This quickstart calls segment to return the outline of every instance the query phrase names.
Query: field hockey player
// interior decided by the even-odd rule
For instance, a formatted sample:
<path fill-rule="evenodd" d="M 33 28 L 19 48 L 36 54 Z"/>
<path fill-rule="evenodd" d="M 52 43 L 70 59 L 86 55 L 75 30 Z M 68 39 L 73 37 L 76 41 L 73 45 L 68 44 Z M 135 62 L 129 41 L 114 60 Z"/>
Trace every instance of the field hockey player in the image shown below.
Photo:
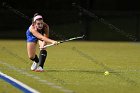
<path fill-rule="evenodd" d="M 43 68 L 47 55 L 47 52 L 45 48 L 42 48 L 48 43 L 56 45 L 57 43 L 57 41 L 53 40 L 47 37 L 49 37 L 49 26 L 43 21 L 43 17 L 37 13 L 36 13 L 33 18 L 32 23 L 26 32 L 27 42 L 27 48 L 28 56 L 33 62 L 32 67 L 31 65 L 31 70 L 33 71 L 40 72 L 44 71 Z M 36 53 L 36 51 L 37 41 L 40 47 L 40 50 L 39 59 Z"/>

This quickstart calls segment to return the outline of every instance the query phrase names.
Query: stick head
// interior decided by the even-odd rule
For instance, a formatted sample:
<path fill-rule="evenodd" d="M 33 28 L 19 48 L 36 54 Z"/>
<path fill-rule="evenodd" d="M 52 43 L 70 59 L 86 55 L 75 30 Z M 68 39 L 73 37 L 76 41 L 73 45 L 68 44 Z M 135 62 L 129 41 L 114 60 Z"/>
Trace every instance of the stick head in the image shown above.
<path fill-rule="evenodd" d="M 84 35 L 80 36 L 76 38 L 84 38 L 86 36 Z"/>
<path fill-rule="evenodd" d="M 77 39 L 82 39 L 86 36 L 84 35 L 77 37 Z"/>
<path fill-rule="evenodd" d="M 84 38 L 86 36 L 84 35 L 81 37 Z"/>

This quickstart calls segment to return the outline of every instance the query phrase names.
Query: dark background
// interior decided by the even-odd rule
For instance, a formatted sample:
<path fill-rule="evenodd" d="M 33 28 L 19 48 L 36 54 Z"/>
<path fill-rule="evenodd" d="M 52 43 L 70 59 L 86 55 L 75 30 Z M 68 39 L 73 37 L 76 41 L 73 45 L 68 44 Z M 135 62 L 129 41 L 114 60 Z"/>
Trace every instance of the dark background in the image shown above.
<path fill-rule="evenodd" d="M 0 34 L 0 38 L 3 39 L 26 39 L 26 34 L 25 36 L 26 31 L 31 23 L 32 22 L 15 13 L 9 9 L 5 7 L 5 3 L 9 5 L 13 8 L 24 14 L 29 18 L 32 18 L 35 12 L 36 13 L 37 12 L 43 15 L 44 19 L 44 20 L 50 27 L 50 37 L 56 39 L 64 39 L 81 35 L 85 34 L 87 36 L 85 40 L 104 41 L 139 41 L 140 39 L 140 6 L 137 0 L 130 1 L 126 0 L 27 0 L 29 1 L 21 0 L 2 0 L 0 3 Z M 100 22 L 93 17 L 91 17 L 80 9 L 73 6 L 72 7 L 72 3 L 75 3 L 79 5 L 83 8 L 86 9 L 100 18 L 102 18 L 107 22 L 119 29 L 121 31 L 117 31 L 113 29 L 112 29 L 107 25 L 101 22 Z"/>

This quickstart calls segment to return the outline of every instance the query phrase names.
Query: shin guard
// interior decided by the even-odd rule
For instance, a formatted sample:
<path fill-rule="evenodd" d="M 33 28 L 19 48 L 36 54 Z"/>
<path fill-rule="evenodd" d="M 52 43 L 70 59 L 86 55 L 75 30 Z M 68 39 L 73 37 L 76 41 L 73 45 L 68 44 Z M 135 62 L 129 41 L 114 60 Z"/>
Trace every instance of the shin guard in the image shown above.
<path fill-rule="evenodd" d="M 43 68 L 47 55 L 47 51 L 46 50 L 42 50 L 40 51 L 39 60 L 39 66 L 41 66 Z"/>

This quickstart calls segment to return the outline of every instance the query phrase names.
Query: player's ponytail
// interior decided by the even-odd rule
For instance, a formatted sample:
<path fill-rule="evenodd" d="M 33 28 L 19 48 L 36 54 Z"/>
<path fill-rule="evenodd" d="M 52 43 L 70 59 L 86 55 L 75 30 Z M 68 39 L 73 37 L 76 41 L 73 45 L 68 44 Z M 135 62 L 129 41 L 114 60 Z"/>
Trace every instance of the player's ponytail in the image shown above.
<path fill-rule="evenodd" d="M 34 16 L 34 17 L 38 15 L 39 15 L 39 13 L 35 13 Z"/>

